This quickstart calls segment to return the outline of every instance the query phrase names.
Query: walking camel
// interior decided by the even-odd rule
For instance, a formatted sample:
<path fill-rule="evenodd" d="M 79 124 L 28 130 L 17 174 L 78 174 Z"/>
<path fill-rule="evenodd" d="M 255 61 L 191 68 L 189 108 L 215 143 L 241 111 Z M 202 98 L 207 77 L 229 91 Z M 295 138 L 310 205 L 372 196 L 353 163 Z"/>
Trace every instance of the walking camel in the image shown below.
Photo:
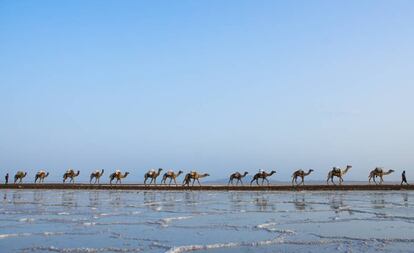
<path fill-rule="evenodd" d="M 144 176 L 144 185 L 146 185 L 146 182 L 148 178 L 151 178 L 151 180 L 149 184 L 150 185 L 154 182 L 155 186 L 156 184 L 156 180 L 157 178 L 160 174 L 163 169 L 161 168 L 159 168 L 158 171 L 156 171 L 153 169 L 149 170 Z"/>
<path fill-rule="evenodd" d="M 375 179 L 376 177 L 380 177 L 380 181 L 379 184 L 382 184 L 384 182 L 383 177 L 383 176 L 388 175 L 394 172 L 395 171 L 391 169 L 386 172 L 384 172 L 382 168 L 378 167 L 375 168 L 375 169 L 370 172 L 368 179 L 369 179 L 369 183 L 371 183 L 371 179 L 377 184 L 376 180 Z"/>
<path fill-rule="evenodd" d="M 238 180 L 236 182 L 236 187 L 240 181 L 241 185 L 243 185 L 242 179 L 248 174 L 248 172 L 244 172 L 244 174 L 238 173 L 240 172 L 236 172 L 232 174 L 231 173 L 228 183 L 229 186 L 231 182 L 232 186 L 233 185 L 233 181 L 234 179 Z"/>
<path fill-rule="evenodd" d="M 175 171 L 171 170 L 170 170 L 168 171 L 164 174 L 162 179 L 161 182 L 162 183 L 166 184 L 166 179 L 168 178 L 170 179 L 169 184 L 170 185 L 172 184 L 170 183 L 174 180 L 175 185 L 177 186 L 176 178 L 184 172 L 180 170 L 177 174 L 173 172 Z"/>
<path fill-rule="evenodd" d="M 100 184 L 100 178 L 103 174 L 104 173 L 104 169 L 100 170 L 102 171 L 97 170 L 93 171 L 90 176 L 90 184 L 95 177 L 94 185 L 95 184 L 97 183 Z"/>
<path fill-rule="evenodd" d="M 19 171 L 15 174 L 14 179 L 14 183 L 18 182 L 16 181 L 19 180 L 19 183 L 22 183 L 23 178 L 27 175 L 27 172 Z"/>
<path fill-rule="evenodd" d="M 45 181 L 44 180 L 47 176 L 48 178 L 49 172 L 45 173 L 47 172 L 43 170 L 41 170 L 36 173 L 34 182 L 36 183 L 38 179 L 40 184 L 41 183 Z"/>
<path fill-rule="evenodd" d="M 292 175 L 292 185 L 293 187 L 294 183 L 297 185 L 301 185 L 300 184 L 304 185 L 304 178 L 310 174 L 314 171 L 313 169 L 309 169 L 308 172 L 306 172 L 300 169 L 300 170 L 295 171 Z M 297 179 L 299 177 L 301 178 L 301 182 L 302 183 L 298 184 Z"/>
<path fill-rule="evenodd" d="M 269 185 L 269 180 L 266 178 L 269 177 L 276 173 L 276 170 L 275 172 L 274 170 L 269 173 L 268 173 L 264 171 L 256 173 L 250 183 L 251 186 L 253 182 L 256 181 L 256 184 L 259 185 L 258 180 L 261 179 L 262 179 L 262 183 L 261 185 L 263 186 L 265 180 L 267 181 L 267 185 Z"/>
<path fill-rule="evenodd" d="M 71 179 L 68 181 L 74 183 L 74 178 L 78 176 L 79 176 L 80 172 L 79 170 L 75 173 L 76 172 L 72 169 L 69 169 L 64 173 L 63 178 L 63 182 L 64 184 L 69 177 Z"/>
<path fill-rule="evenodd" d="M 329 172 L 327 178 L 327 184 L 329 184 L 329 180 L 335 185 L 333 178 L 336 177 L 340 178 L 339 179 L 339 184 L 341 185 L 343 181 L 344 181 L 342 177 L 353 167 L 351 165 L 347 165 L 345 169 L 342 169 L 335 167 L 330 171 Z"/>
<path fill-rule="evenodd" d="M 125 172 L 123 176 L 120 170 L 117 170 L 109 176 L 110 180 L 110 184 L 112 184 L 112 182 L 115 178 L 116 180 L 115 184 L 117 184 L 119 181 L 120 185 L 122 183 L 121 180 L 122 178 L 126 178 L 128 176 L 129 172 Z"/>
<path fill-rule="evenodd" d="M 199 179 L 202 178 L 209 176 L 211 176 L 208 173 L 200 174 L 199 173 L 195 171 L 191 171 L 190 173 L 187 173 L 185 177 L 182 185 L 185 186 L 189 186 L 191 180 L 193 180 L 192 185 L 193 187 L 195 182 L 196 181 L 197 181 L 200 187 L 201 185 Z"/>

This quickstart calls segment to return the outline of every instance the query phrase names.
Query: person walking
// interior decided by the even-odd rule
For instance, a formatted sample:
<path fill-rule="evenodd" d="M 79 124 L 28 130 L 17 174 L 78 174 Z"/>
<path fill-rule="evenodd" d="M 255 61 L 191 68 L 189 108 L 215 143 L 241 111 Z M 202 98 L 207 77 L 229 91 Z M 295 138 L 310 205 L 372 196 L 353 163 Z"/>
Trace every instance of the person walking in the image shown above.
<path fill-rule="evenodd" d="M 5 176 L 5 184 L 8 184 L 9 177 L 9 173 L 8 172 Z"/>
<path fill-rule="evenodd" d="M 407 184 L 408 186 L 407 178 L 406 180 L 405 169 L 402 173 L 402 178 L 401 185 L 403 185 L 403 183 Z"/>

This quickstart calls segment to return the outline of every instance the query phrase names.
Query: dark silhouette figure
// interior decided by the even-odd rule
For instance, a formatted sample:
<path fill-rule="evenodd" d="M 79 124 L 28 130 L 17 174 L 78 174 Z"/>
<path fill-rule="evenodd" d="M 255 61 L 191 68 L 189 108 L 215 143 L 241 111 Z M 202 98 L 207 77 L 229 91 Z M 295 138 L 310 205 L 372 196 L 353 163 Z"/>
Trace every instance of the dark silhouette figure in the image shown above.
<path fill-rule="evenodd" d="M 9 173 L 7 173 L 5 177 L 5 184 L 8 184 L 9 177 Z"/>
<path fill-rule="evenodd" d="M 407 178 L 406 180 L 405 169 L 402 173 L 402 178 L 401 185 L 403 185 L 403 183 L 407 184 L 408 186 Z"/>

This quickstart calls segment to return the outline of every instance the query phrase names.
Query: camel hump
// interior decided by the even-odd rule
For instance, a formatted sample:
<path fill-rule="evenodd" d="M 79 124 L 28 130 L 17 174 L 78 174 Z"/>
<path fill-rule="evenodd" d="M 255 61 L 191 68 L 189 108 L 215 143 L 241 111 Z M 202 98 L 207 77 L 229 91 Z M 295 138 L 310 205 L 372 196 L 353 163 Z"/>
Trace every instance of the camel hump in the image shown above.
<path fill-rule="evenodd" d="M 376 167 L 375 170 L 376 172 L 381 173 L 383 172 L 383 168 L 379 167 Z"/>
<path fill-rule="evenodd" d="M 169 171 L 168 169 L 168 173 L 173 173 L 174 172 L 171 168 Z"/>

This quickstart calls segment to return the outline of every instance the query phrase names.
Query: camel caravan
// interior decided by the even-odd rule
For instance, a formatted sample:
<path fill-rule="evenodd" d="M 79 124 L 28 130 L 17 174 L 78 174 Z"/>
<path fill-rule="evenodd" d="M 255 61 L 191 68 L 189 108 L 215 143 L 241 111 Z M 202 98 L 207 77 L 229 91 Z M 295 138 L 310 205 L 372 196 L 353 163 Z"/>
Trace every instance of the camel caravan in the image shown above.
<path fill-rule="evenodd" d="M 344 182 L 344 178 L 348 172 L 353 168 L 350 164 L 343 168 L 334 167 L 328 172 L 326 184 L 340 185 Z M 277 172 L 274 170 L 268 172 L 260 170 L 250 178 L 250 186 L 262 187 L 266 181 L 266 186 L 270 185 L 269 178 Z M 373 182 L 380 185 L 384 183 L 384 177 L 396 171 L 391 169 L 385 170 L 381 167 L 377 167 L 368 174 L 368 183 Z M 200 187 L 201 185 L 200 180 L 211 175 L 207 173 L 201 173 L 193 170 L 186 174 L 183 179 L 181 186 L 191 187 L 197 182 Z M 176 171 L 170 169 L 163 174 L 161 181 L 159 185 L 166 186 L 179 186 L 177 179 L 184 173 L 182 170 Z M 306 170 L 298 169 L 291 176 L 291 183 L 293 187 L 305 186 L 305 178 L 311 175 L 314 170 L 310 169 Z M 163 168 L 151 169 L 144 174 L 144 180 L 143 184 L 148 187 L 157 185 L 157 178 L 162 174 Z M 249 173 L 248 171 L 241 172 L 237 171 L 230 174 L 227 186 L 244 186 L 243 181 Z M 115 185 L 122 184 L 122 180 L 126 178 L 131 173 L 122 171 L 117 169 L 109 175 L 109 183 L 112 185 L 115 179 Z M 67 182 L 74 184 L 76 179 L 80 174 L 80 170 L 68 169 L 63 175 L 63 183 Z M 100 179 L 104 173 L 104 169 L 96 169 L 90 173 L 89 184 L 100 184 Z M 46 170 L 39 170 L 35 175 L 34 183 L 44 183 L 45 179 L 50 175 Z M 14 175 L 14 184 L 21 184 L 28 173 L 20 170 Z M 402 180 L 401 184 L 406 183 L 405 170 L 402 175 Z M 6 179 L 6 185 L 8 182 L 8 173 Z M 337 178 L 337 183 L 335 183 L 335 178 Z M 379 183 L 377 180 L 379 177 Z"/>

